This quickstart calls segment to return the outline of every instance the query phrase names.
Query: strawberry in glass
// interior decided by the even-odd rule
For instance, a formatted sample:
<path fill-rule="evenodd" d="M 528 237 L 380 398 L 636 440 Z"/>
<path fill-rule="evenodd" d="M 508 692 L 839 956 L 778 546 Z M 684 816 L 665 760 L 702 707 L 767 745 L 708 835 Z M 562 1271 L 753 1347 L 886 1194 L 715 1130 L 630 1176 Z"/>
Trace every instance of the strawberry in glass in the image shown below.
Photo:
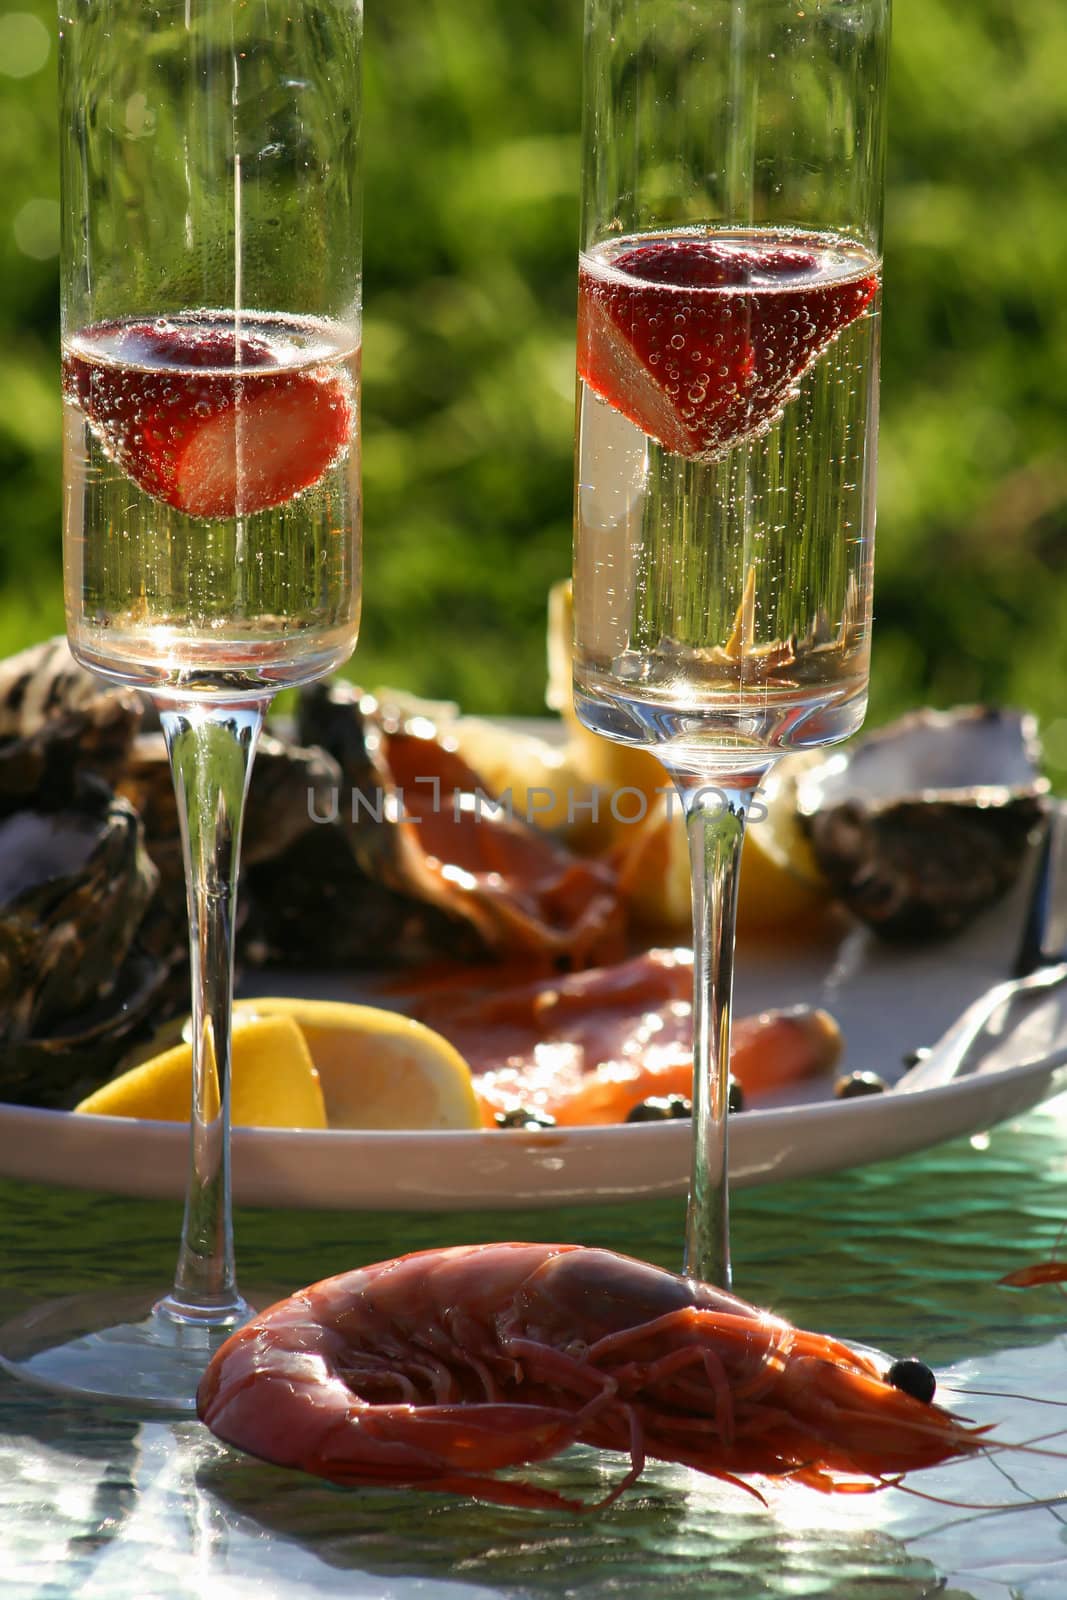
<path fill-rule="evenodd" d="M 68 493 L 67 588 L 76 644 L 103 671 L 138 661 L 152 682 L 218 676 L 238 688 L 307 678 L 309 654 L 328 665 L 347 654 L 352 634 L 358 523 L 358 341 L 349 328 L 323 319 L 219 311 L 93 324 L 65 343 L 63 357 Z"/>
<path fill-rule="evenodd" d="M 842 737 L 861 721 L 866 695 L 880 266 L 867 250 L 844 237 L 779 230 L 724 232 L 706 229 L 617 237 L 582 255 L 579 272 L 576 683 L 583 720 L 634 743 L 708 733 L 783 745 Z"/>

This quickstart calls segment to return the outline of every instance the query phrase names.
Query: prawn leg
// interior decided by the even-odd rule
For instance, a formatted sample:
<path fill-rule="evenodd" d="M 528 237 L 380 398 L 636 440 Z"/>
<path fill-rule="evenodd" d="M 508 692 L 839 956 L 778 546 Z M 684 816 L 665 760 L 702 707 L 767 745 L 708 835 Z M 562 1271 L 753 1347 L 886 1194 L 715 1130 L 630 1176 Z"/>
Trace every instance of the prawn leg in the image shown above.
<path fill-rule="evenodd" d="M 313 1461 L 304 1460 L 304 1468 L 344 1486 L 406 1485 L 436 1492 L 462 1494 L 483 1502 L 519 1508 L 582 1511 L 587 1507 L 552 1490 L 517 1480 L 503 1480 L 491 1475 L 502 1469 L 535 1463 L 550 1458 L 577 1441 L 576 1417 L 553 1409 L 503 1403 L 468 1406 L 367 1407 L 349 1418 L 334 1435 L 322 1441 Z"/>
<path fill-rule="evenodd" d="M 434 1458 L 439 1467 L 449 1461 L 455 1470 L 416 1480 L 420 1488 L 444 1492 L 460 1492 L 479 1500 L 521 1508 L 562 1509 L 580 1513 L 607 1508 L 643 1473 L 645 1462 L 642 1426 L 636 1411 L 628 1406 L 630 1469 L 614 1488 L 596 1502 L 582 1502 L 519 1480 L 502 1480 L 482 1474 L 544 1460 L 583 1440 L 588 1420 L 614 1399 L 614 1385 L 607 1385 L 577 1413 L 560 1413 L 551 1408 L 526 1405 L 492 1404 L 461 1408 L 414 1407 L 410 1426 L 419 1448 Z M 375 1408 L 369 1431 L 396 1437 L 381 1408 Z M 373 1482 L 357 1467 L 353 1477 L 343 1468 L 328 1474 L 335 1482 Z M 478 1439 L 471 1439 L 472 1414 L 477 1414 Z M 463 1470 L 476 1455 L 479 1473 Z M 440 1414 L 455 1411 L 455 1428 L 451 1419 Z M 437 1430 L 444 1425 L 444 1437 L 438 1437 Z"/>

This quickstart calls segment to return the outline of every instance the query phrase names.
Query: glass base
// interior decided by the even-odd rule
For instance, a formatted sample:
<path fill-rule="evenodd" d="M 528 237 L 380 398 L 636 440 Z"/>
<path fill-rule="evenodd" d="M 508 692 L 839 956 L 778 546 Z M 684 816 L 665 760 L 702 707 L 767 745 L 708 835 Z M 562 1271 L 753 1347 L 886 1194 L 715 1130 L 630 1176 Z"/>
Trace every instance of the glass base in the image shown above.
<path fill-rule="evenodd" d="M 245 1301 L 224 1324 L 182 1321 L 163 1311 L 159 1295 L 124 1293 L 72 1296 L 44 1304 L 0 1327 L 0 1370 L 64 1396 L 119 1405 L 126 1409 L 183 1416 L 195 1414 L 197 1385 L 212 1355 L 229 1334 L 254 1314 Z"/>
<path fill-rule="evenodd" d="M 631 693 L 611 672 L 576 667 L 574 694 L 575 713 L 586 728 L 617 743 L 649 749 L 674 773 L 690 774 L 711 782 L 716 772 L 739 773 L 787 750 L 819 748 L 851 737 L 862 725 L 867 704 L 867 680 L 865 674 L 831 685 L 752 691 L 699 694 L 694 688 L 675 696 L 637 687 Z"/>

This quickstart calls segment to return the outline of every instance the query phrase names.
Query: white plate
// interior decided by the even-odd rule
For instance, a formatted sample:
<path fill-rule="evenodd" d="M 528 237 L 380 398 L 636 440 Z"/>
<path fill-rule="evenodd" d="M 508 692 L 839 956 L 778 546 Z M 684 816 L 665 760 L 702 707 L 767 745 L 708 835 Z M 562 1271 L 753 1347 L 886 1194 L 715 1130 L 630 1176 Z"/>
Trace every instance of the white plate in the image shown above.
<path fill-rule="evenodd" d="M 233 1137 L 233 1191 L 238 1204 L 385 1210 L 506 1208 L 606 1203 L 685 1192 L 688 1180 L 689 1124 L 675 1122 L 585 1129 L 423 1133 L 235 1129 Z M 1067 1003 L 1059 992 L 1033 1001 L 1002 1035 L 993 1038 L 977 1072 L 939 1087 L 838 1102 L 828 1081 L 801 1086 L 789 1101 L 746 1111 L 731 1121 L 730 1172 L 735 1186 L 752 1186 L 845 1168 L 920 1150 L 952 1137 L 974 1134 L 1038 1103 L 1067 1056 Z M 896 1083 L 905 1051 L 938 1040 L 966 1004 L 1007 973 L 1027 885 L 1022 882 L 1011 900 L 957 940 L 920 949 L 887 949 L 861 929 L 819 942 L 740 948 L 737 975 L 737 1012 L 804 1001 L 825 1005 L 838 1019 L 847 1038 L 845 1070 L 868 1068 Z M 0 1176 L 143 1196 L 181 1196 L 186 1181 L 188 1133 L 181 1125 L 53 1112 L 0 1104 Z M 334 977 L 315 980 L 260 974 L 257 991 L 367 999 L 366 987 Z"/>

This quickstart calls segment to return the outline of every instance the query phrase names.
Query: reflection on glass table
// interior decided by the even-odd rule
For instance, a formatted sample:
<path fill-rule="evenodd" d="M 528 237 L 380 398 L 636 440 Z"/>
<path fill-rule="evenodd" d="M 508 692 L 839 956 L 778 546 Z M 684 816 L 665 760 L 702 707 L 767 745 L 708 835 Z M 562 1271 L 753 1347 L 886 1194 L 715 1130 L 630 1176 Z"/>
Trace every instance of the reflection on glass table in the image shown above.
<path fill-rule="evenodd" d="M 774 1600 L 798 1594 L 845 1600 L 916 1600 L 936 1593 L 962 1600 L 1053 1600 L 1063 1595 L 1065 1504 L 1037 1504 L 1063 1490 L 1062 1462 L 1043 1454 L 998 1454 L 917 1474 L 904 1487 L 870 1495 L 825 1496 L 791 1484 L 761 1485 L 766 1502 L 678 1467 L 650 1463 L 639 1483 L 609 1510 L 581 1518 L 502 1510 L 450 1497 L 395 1490 L 347 1492 L 237 1455 L 193 1423 L 141 1423 L 46 1397 L 5 1380 L 0 1389 L 5 1600 L 65 1600 L 71 1593 L 118 1600 L 153 1594 L 176 1600 L 217 1590 L 231 1596 L 345 1595 L 377 1600 L 640 1596 L 662 1589 L 678 1596 L 713 1593 L 724 1600 Z M 1044 1450 L 1067 1449 L 1062 1397 L 1067 1390 L 1063 1300 L 1055 1287 L 1013 1293 L 996 1283 L 1005 1272 L 1053 1253 L 1063 1218 L 1063 1151 L 1067 1146 L 1067 1094 L 1011 1124 L 898 1161 L 740 1194 L 734 1209 L 744 1295 L 799 1324 L 932 1364 L 939 1377 L 938 1397 L 1012 1440 L 1045 1438 Z M 419 1213 L 238 1212 L 237 1229 L 249 1276 L 286 1290 L 333 1272 L 409 1249 L 510 1236 L 600 1244 L 673 1265 L 684 1225 L 684 1201 L 672 1198 L 636 1205 L 512 1213 Z M 110 1275 L 147 1283 L 167 1256 L 173 1229 L 173 1205 L 5 1184 L 0 1192 L 8 1248 L 0 1291 L 5 1312 L 43 1301 L 56 1280 L 76 1291 L 102 1286 Z M 596 1499 L 626 1470 L 622 1459 L 578 1449 L 532 1471 L 538 1481 L 584 1499 Z"/>

